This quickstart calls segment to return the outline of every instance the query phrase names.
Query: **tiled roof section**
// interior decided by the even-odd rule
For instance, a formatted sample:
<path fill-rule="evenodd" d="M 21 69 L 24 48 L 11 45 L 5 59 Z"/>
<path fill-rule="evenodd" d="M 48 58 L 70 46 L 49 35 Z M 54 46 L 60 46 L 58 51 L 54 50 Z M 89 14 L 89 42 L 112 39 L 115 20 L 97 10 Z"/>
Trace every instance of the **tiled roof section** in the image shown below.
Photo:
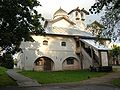
<path fill-rule="evenodd" d="M 45 29 L 45 32 L 49 34 L 57 34 L 61 35 L 59 34 L 64 35 L 69 35 L 80 36 L 93 37 L 95 36 L 91 36 L 93 35 L 84 31 L 82 31 L 79 29 L 68 28 L 54 27 L 49 27 Z"/>

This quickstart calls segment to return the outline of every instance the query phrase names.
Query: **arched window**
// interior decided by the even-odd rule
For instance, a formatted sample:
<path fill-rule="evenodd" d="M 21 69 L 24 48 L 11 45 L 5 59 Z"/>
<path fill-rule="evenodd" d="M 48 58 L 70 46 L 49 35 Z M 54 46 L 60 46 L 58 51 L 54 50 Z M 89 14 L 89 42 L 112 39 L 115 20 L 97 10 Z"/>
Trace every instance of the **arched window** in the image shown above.
<path fill-rule="evenodd" d="M 61 42 L 61 46 L 66 46 L 66 42 Z"/>
<path fill-rule="evenodd" d="M 73 64 L 74 64 L 74 59 L 73 58 L 69 58 L 67 59 L 66 60 L 68 65 Z"/>
<path fill-rule="evenodd" d="M 44 40 L 43 43 L 43 45 L 48 45 L 48 41 L 46 40 Z"/>

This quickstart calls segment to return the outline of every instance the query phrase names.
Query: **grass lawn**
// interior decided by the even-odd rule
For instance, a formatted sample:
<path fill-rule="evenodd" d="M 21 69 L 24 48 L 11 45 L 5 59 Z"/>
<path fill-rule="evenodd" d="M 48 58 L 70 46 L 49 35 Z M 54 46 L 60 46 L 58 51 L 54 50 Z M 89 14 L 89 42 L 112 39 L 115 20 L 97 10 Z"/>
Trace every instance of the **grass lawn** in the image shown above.
<path fill-rule="evenodd" d="M 120 87 L 120 78 L 118 79 L 116 79 L 112 81 L 112 84 Z"/>
<path fill-rule="evenodd" d="M 11 86 L 16 85 L 16 82 L 11 79 L 6 73 L 6 70 L 8 70 L 2 67 L 0 67 L 0 86 Z"/>
<path fill-rule="evenodd" d="M 40 83 L 42 84 L 57 83 L 74 82 L 78 82 L 82 80 L 88 79 L 88 77 L 92 78 L 93 77 L 99 77 L 104 75 L 108 73 L 102 72 L 92 72 L 85 70 L 79 70 L 77 71 L 63 71 L 49 72 L 43 72 L 29 71 L 23 71 L 19 73 L 23 73 L 22 74 L 36 80 Z"/>

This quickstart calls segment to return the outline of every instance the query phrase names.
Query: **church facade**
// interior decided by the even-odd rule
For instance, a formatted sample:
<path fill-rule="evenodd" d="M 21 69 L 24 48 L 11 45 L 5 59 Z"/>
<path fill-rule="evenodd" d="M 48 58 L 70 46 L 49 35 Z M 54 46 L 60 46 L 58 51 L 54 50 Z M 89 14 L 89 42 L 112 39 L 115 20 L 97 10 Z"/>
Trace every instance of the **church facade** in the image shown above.
<path fill-rule="evenodd" d="M 36 35 L 32 34 L 31 36 L 34 40 L 34 42 L 27 41 L 21 43 L 20 48 L 23 50 L 21 51 L 23 52 L 19 53 L 17 63 L 17 68 L 25 69 L 26 70 L 45 71 L 49 71 L 68 70 L 87 69 L 91 65 L 100 65 L 107 66 L 109 65 L 108 56 L 108 49 L 105 45 L 99 45 L 101 44 L 95 42 L 94 40 L 96 37 L 86 31 L 85 22 L 84 24 L 85 18 L 85 16 L 90 14 L 84 9 L 84 8 L 80 10 L 79 8 L 74 9 L 68 13 L 64 10 L 60 8 L 60 9 L 55 12 L 53 16 L 53 19 L 49 20 L 46 20 L 45 25 L 44 23 L 45 35 Z"/>

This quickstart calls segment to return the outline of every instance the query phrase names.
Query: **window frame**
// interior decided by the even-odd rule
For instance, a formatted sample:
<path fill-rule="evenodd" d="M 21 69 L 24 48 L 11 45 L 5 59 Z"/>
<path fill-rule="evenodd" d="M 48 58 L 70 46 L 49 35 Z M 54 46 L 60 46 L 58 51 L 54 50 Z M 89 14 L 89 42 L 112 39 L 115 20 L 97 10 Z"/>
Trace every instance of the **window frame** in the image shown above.
<path fill-rule="evenodd" d="M 74 59 L 66 59 L 67 66 L 68 65 L 73 65 L 74 63 Z"/>
<path fill-rule="evenodd" d="M 66 42 L 61 42 L 61 46 L 66 46 Z"/>
<path fill-rule="evenodd" d="M 48 45 L 48 41 L 46 40 L 44 40 L 43 43 L 43 45 Z"/>

